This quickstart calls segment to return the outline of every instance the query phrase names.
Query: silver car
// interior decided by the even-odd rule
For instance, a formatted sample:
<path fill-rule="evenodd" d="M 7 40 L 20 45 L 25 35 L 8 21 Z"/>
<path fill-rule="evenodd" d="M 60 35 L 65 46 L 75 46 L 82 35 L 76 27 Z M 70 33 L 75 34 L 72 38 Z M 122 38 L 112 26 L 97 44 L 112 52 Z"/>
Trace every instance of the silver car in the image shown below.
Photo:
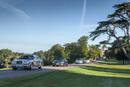
<path fill-rule="evenodd" d="M 82 58 L 77 58 L 75 61 L 76 64 L 83 64 L 84 62 Z"/>
<path fill-rule="evenodd" d="M 11 65 L 13 70 L 17 70 L 18 68 L 29 69 L 30 70 L 35 68 L 40 69 L 42 68 L 43 62 L 38 56 L 34 55 L 25 55 L 15 60 L 13 60 Z"/>

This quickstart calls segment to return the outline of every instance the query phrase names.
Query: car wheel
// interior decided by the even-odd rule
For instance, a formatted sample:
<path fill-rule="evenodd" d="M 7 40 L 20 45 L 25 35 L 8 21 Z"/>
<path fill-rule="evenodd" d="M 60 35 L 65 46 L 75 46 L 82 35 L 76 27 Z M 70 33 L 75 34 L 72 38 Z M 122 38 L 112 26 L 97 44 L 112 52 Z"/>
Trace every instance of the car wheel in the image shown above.
<path fill-rule="evenodd" d="M 38 69 L 42 69 L 42 67 L 43 63 L 40 63 Z"/>
<path fill-rule="evenodd" d="M 33 62 L 28 69 L 31 70 L 33 69 Z"/>
<path fill-rule="evenodd" d="M 39 66 L 38 69 L 42 69 L 42 66 Z"/>
<path fill-rule="evenodd" d="M 65 65 L 68 66 L 68 64 Z"/>

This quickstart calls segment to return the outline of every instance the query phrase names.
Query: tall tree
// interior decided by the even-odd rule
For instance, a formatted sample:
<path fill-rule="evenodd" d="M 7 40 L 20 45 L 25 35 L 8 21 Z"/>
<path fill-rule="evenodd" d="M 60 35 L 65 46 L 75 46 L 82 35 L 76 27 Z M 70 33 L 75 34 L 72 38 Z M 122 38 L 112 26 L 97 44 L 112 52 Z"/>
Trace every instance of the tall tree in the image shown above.
<path fill-rule="evenodd" d="M 50 65 L 54 59 L 54 57 L 51 51 L 49 50 L 47 51 L 45 51 L 44 54 L 45 58 L 44 63 L 46 65 Z"/>
<path fill-rule="evenodd" d="M 91 45 L 90 47 L 89 45 L 89 50 L 88 54 L 89 58 L 94 59 L 99 58 L 97 57 L 101 57 L 100 56 L 101 51 L 100 50 L 97 46 Z"/>
<path fill-rule="evenodd" d="M 88 46 L 87 48 L 88 42 L 88 37 L 87 36 L 83 36 L 79 38 L 81 39 L 78 40 L 79 48 L 80 52 L 79 50 L 80 54 L 79 52 L 81 58 L 87 58 L 88 56 Z"/>
<path fill-rule="evenodd" d="M 80 58 L 80 53 L 79 52 L 80 50 L 78 49 L 80 49 L 78 44 L 75 42 L 71 43 L 69 43 L 65 44 L 65 52 L 70 63 L 73 63 L 74 62 L 76 58 Z"/>
<path fill-rule="evenodd" d="M 52 54 L 54 57 L 55 58 L 65 58 L 66 57 L 65 54 L 64 50 L 66 50 L 59 44 L 57 44 L 53 46 L 50 50 Z"/>
<path fill-rule="evenodd" d="M 71 61 L 71 63 L 75 61 L 76 58 L 87 58 L 88 56 L 88 46 L 87 48 L 88 37 L 86 36 L 82 36 L 82 38 L 81 36 L 77 42 L 69 43 L 65 44 L 65 52 L 69 60 L 70 63 Z"/>
<path fill-rule="evenodd" d="M 112 14 L 108 15 L 108 18 L 110 18 L 106 21 L 99 22 L 99 26 L 92 32 L 91 31 L 90 38 L 91 36 L 92 40 L 96 40 L 94 39 L 102 35 L 103 33 L 104 37 L 106 35 L 104 35 L 105 33 L 108 38 L 107 40 L 103 41 L 104 43 L 109 44 L 114 40 L 117 40 L 118 43 L 117 44 L 118 47 L 122 49 L 120 50 L 122 50 L 124 54 L 129 60 L 130 62 L 130 53 L 126 50 L 125 46 L 127 45 L 125 44 L 128 44 L 130 48 L 130 38 L 129 34 L 130 34 L 129 30 L 130 24 L 130 2 L 125 2 L 123 3 L 114 5 L 113 7 L 115 8 L 115 12 Z"/>

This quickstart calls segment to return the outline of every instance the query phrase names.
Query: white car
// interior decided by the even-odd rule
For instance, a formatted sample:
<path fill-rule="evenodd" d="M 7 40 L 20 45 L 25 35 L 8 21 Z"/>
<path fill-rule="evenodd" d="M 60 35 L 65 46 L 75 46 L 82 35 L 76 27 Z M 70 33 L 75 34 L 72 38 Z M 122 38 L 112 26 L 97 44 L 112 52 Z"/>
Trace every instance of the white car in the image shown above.
<path fill-rule="evenodd" d="M 19 68 L 28 69 L 32 70 L 30 69 L 36 68 L 41 69 L 42 68 L 43 62 L 38 56 L 34 55 L 25 55 L 17 59 L 12 61 L 11 65 L 13 70 L 17 70 Z"/>
<path fill-rule="evenodd" d="M 86 64 L 90 63 L 90 60 L 83 60 L 83 63 L 87 63 Z"/>
<path fill-rule="evenodd" d="M 77 58 L 75 61 L 76 64 L 83 64 L 84 62 L 82 58 Z"/>

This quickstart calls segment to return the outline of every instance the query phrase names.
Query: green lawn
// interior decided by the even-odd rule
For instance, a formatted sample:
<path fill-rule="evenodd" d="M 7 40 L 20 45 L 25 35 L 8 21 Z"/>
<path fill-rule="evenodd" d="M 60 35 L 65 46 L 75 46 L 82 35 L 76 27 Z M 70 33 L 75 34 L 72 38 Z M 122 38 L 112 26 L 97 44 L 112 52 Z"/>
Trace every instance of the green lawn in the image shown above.
<path fill-rule="evenodd" d="M 95 65 L 91 65 L 83 67 L 79 67 L 65 70 L 61 71 L 50 72 L 48 73 L 43 74 L 20 77 L 17 78 L 0 80 L 0 87 L 130 87 L 130 65 L 106 65 L 99 64 Z"/>
<path fill-rule="evenodd" d="M 112 60 L 108 60 L 97 63 L 98 64 L 99 64 L 112 65 L 124 65 L 125 64 L 126 66 L 128 63 L 128 61 L 125 61 L 124 64 L 123 64 L 123 61 L 122 61 L 111 59 Z"/>
<path fill-rule="evenodd" d="M 12 68 L 0 68 L 0 70 L 10 70 Z"/>

